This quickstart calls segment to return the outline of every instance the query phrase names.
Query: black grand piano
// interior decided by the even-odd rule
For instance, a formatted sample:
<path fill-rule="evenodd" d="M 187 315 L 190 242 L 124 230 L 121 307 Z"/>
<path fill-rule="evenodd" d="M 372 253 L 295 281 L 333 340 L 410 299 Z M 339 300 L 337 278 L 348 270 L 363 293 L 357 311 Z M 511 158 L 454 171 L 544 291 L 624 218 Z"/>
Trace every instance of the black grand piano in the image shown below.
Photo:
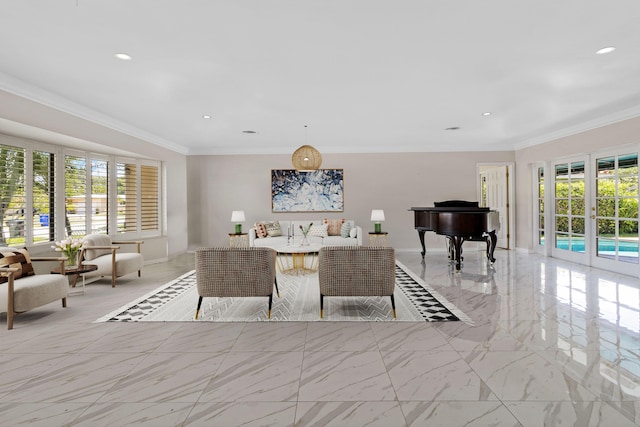
<path fill-rule="evenodd" d="M 497 241 L 496 233 L 500 228 L 499 213 L 487 207 L 479 207 L 479 203 L 459 200 L 446 201 L 434 203 L 434 207 L 413 207 L 409 209 L 414 212 L 414 225 L 418 233 L 422 248 L 422 257 L 424 258 L 426 251 L 424 240 L 425 231 L 433 231 L 438 234 L 446 236 L 448 241 L 449 258 L 455 262 L 457 271 L 461 269 L 462 253 L 462 245 L 464 241 L 485 241 L 487 245 L 487 258 L 491 263 L 495 262 L 494 253 Z"/>

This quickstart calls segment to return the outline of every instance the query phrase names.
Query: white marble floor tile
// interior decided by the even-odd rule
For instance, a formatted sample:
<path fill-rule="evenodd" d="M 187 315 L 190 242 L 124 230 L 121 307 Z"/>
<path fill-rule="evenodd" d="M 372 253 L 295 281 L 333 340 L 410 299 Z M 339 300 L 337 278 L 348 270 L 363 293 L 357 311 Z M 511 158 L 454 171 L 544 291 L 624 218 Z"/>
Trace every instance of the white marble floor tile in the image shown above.
<path fill-rule="evenodd" d="M 112 353 L 110 354 L 75 354 L 59 359 L 59 363 L 43 372 L 38 376 L 26 382 L 3 398 L 7 402 L 33 403 L 40 402 L 94 402 L 129 372 L 147 356 L 136 353 Z"/>
<path fill-rule="evenodd" d="M 570 350 L 543 351 L 538 353 L 546 360 L 555 365 L 567 376 L 578 382 L 604 401 L 640 401 L 640 380 L 633 372 L 640 372 L 640 359 L 637 354 L 631 353 L 626 357 L 621 357 L 613 352 L 574 349 Z"/>
<path fill-rule="evenodd" d="M 371 323 L 371 328 L 376 339 L 379 350 L 384 351 L 402 351 L 453 350 L 453 349 L 439 331 L 430 322 L 421 322 L 415 323 L 407 322 L 401 323 L 385 322 Z"/>
<path fill-rule="evenodd" d="M 488 323 L 472 326 L 467 325 L 461 322 L 444 322 L 434 326 L 446 338 L 453 349 L 460 351 L 510 351 L 527 350 L 526 346 L 510 334 L 508 328 L 504 327 L 502 322 Z M 458 323 L 458 325 L 453 325 L 453 323 Z"/>
<path fill-rule="evenodd" d="M 232 352 L 226 353 L 222 363 L 213 376 L 199 399 L 197 403 L 208 402 L 269 401 L 279 402 L 297 400 L 300 381 L 300 374 L 303 352 Z"/>
<path fill-rule="evenodd" d="M 189 427 L 232 426 L 255 427 L 280 427 L 293 426 L 296 412 L 296 406 L 295 402 L 214 402 L 210 403 L 202 403 L 196 404 L 189 416 L 181 426 Z"/>
<path fill-rule="evenodd" d="M 174 332 L 181 326 L 177 323 L 163 323 L 153 323 L 149 325 L 142 323 L 123 323 L 121 327 L 107 334 L 93 342 L 80 351 L 82 353 L 102 353 L 115 352 L 122 353 L 126 352 L 137 353 L 142 353 L 154 351 Z"/>
<path fill-rule="evenodd" d="M 599 399 L 577 381 L 566 375 L 556 366 L 534 352 L 526 351 L 502 352 L 490 352 L 465 353 L 465 359 L 471 367 L 484 381 L 498 398 L 504 401 L 543 401 L 547 400 L 562 401 L 594 401 Z"/>
<path fill-rule="evenodd" d="M 19 354 L 10 353 L 6 354 L 0 354 L 0 397 L 3 393 L 7 393 L 20 388 L 20 386 L 28 381 L 36 378 L 44 373 L 49 371 L 59 364 L 65 362 L 65 355 L 33 354 Z"/>
<path fill-rule="evenodd" d="M 415 427 L 430 426 L 437 427 L 467 426 L 471 427 L 475 426 L 480 427 L 490 426 L 519 427 L 521 424 L 501 402 L 491 401 L 415 401 L 411 402 L 401 402 L 401 407 L 409 427 Z"/>
<path fill-rule="evenodd" d="M 395 400 L 396 396 L 379 352 L 305 352 L 298 401 L 350 401 Z"/>
<path fill-rule="evenodd" d="M 73 420 L 69 425 L 75 427 L 103 427 L 128 426 L 167 427 L 182 426 L 184 421 L 193 408 L 194 403 L 131 403 L 115 402 L 113 403 L 96 403 L 92 405 L 78 417 Z"/>
<path fill-rule="evenodd" d="M 415 351 L 413 352 L 383 352 L 383 359 L 395 390 L 400 401 L 422 400 L 428 401 L 437 400 L 461 400 L 465 401 L 496 400 L 496 396 L 491 391 L 477 373 L 472 370 L 461 356 L 456 351 Z"/>
<path fill-rule="evenodd" d="M 193 323 L 181 324 L 165 341 L 158 346 L 155 352 L 225 352 L 230 350 L 237 340 L 245 325 L 244 323 L 197 323 Z"/>
<path fill-rule="evenodd" d="M 507 403 L 506 406 L 525 427 L 542 427 L 565 426 L 596 427 L 604 426 L 627 427 L 637 426 L 637 423 L 621 414 L 606 402 L 555 402 L 519 402 Z"/>
<path fill-rule="evenodd" d="M 288 351 L 292 351 L 296 352 L 304 350 L 307 331 L 307 324 L 302 322 L 278 322 L 276 323 L 258 322 L 256 323 L 250 323 L 251 327 L 244 328 L 232 348 L 232 351 L 271 351 L 275 352 Z"/>
<path fill-rule="evenodd" d="M 97 402 L 196 402 L 225 357 L 225 353 L 155 353 L 149 355 L 138 365 L 103 394 Z"/>
<path fill-rule="evenodd" d="M 376 342 L 374 335 L 368 322 L 309 322 L 307 329 L 305 352 L 322 351 L 371 351 L 377 349 Z"/>
<path fill-rule="evenodd" d="M 64 426 L 70 426 L 73 420 L 80 416 L 91 404 L 85 403 L 10 403 L 3 400 L 0 404 L 0 425 L 11 427 L 41 427 Z"/>
<path fill-rule="evenodd" d="M 405 426 L 405 419 L 398 402 L 387 401 L 367 402 L 298 402 L 295 426 L 300 427 L 332 427 L 359 426 L 376 427 Z"/>

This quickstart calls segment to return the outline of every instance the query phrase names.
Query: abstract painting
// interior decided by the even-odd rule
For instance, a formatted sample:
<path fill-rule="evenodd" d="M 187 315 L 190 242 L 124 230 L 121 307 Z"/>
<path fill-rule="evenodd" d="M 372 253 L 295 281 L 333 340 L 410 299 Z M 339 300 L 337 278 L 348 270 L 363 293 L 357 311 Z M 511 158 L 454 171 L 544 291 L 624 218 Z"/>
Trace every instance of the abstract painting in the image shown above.
<path fill-rule="evenodd" d="M 272 170 L 271 192 L 272 196 L 272 212 L 344 212 L 343 179 L 343 169 L 320 169 L 316 171 L 302 172 L 292 169 L 282 170 Z"/>

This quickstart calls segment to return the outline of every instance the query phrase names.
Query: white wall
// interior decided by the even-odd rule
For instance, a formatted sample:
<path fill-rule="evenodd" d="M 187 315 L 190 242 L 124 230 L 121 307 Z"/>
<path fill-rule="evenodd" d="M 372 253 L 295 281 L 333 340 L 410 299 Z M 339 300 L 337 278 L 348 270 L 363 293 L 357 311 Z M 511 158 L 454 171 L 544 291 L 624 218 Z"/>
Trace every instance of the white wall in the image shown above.
<path fill-rule="evenodd" d="M 384 209 L 386 220 L 382 225 L 384 231 L 389 232 L 389 243 L 397 249 L 421 251 L 413 220 L 413 212 L 407 210 L 414 206 L 433 206 L 433 202 L 451 199 L 476 200 L 476 163 L 501 162 L 514 162 L 513 152 L 483 152 L 463 153 L 446 153 L 327 154 L 323 153 L 322 168 L 344 169 L 344 213 L 271 213 L 271 169 L 292 169 L 290 154 L 282 155 L 255 155 L 189 156 L 187 160 L 189 219 L 189 247 L 194 248 L 201 246 L 228 246 L 228 233 L 234 231 L 230 219 L 232 210 L 244 210 L 247 220 L 243 225 L 245 232 L 255 221 L 271 219 L 300 219 L 321 220 L 326 217 L 354 219 L 365 231 L 364 243 L 368 241 L 367 232 L 374 229 L 369 217 L 372 209 Z M 427 232 L 427 248 L 443 250 L 445 239 Z"/>

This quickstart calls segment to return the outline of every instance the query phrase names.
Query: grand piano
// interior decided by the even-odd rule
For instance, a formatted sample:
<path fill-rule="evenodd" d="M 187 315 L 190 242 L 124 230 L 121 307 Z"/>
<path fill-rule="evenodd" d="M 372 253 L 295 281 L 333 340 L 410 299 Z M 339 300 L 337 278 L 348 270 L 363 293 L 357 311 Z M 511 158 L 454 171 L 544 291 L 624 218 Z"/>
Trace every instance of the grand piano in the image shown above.
<path fill-rule="evenodd" d="M 409 209 L 414 212 L 414 225 L 418 233 L 422 248 L 422 257 L 424 258 L 426 252 L 424 237 L 426 231 L 433 231 L 438 234 L 446 236 L 448 241 L 449 259 L 455 262 L 456 270 L 460 270 L 462 259 L 462 245 L 464 241 L 485 241 L 487 246 L 486 253 L 488 259 L 491 263 L 495 263 L 494 252 L 497 241 L 496 232 L 500 230 L 499 213 L 487 207 L 479 207 L 479 203 L 459 200 L 450 200 L 434 203 L 434 207 L 413 207 Z"/>

